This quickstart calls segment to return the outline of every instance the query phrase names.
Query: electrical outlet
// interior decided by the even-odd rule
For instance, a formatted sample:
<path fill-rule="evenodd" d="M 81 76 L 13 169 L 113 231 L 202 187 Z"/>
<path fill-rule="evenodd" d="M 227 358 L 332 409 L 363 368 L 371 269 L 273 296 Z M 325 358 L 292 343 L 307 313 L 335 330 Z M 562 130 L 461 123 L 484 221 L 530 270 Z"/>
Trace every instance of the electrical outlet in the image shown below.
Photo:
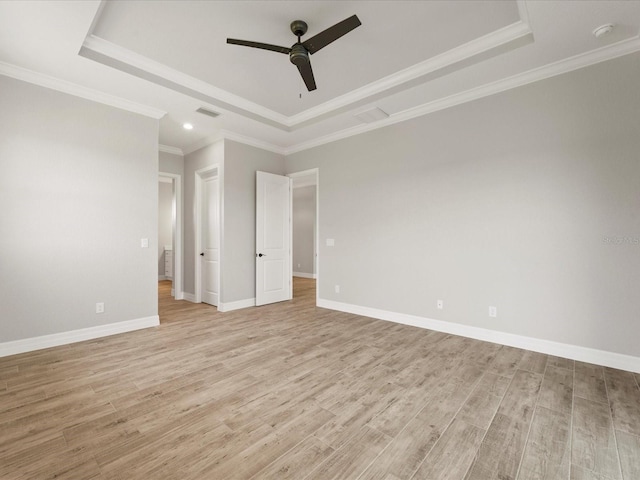
<path fill-rule="evenodd" d="M 494 306 L 489 306 L 489 316 L 492 317 L 497 317 L 497 308 Z"/>
<path fill-rule="evenodd" d="M 439 309 L 443 309 L 443 300 L 437 300 L 437 308 Z"/>
<path fill-rule="evenodd" d="M 105 309 L 104 303 L 100 302 L 98 303 L 96 303 L 96 312 L 97 314 L 102 313 L 104 313 Z"/>
<path fill-rule="evenodd" d="M 335 293 L 338 293 L 339 295 L 340 291 L 340 287 L 339 285 L 335 285 Z"/>
<path fill-rule="evenodd" d="M 297 265 L 298 270 L 300 268 L 301 266 L 301 265 L 299 262 Z"/>

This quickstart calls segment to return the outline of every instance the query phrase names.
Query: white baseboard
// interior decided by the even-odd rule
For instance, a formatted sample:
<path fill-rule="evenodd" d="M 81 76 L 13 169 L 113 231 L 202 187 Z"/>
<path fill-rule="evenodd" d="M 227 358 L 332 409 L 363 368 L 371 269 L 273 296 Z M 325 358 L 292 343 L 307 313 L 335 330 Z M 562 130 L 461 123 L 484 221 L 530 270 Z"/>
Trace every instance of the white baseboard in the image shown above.
<path fill-rule="evenodd" d="M 180 298 L 193 303 L 196 303 L 196 299 L 195 294 L 185 293 L 187 292 L 182 292 L 180 296 Z M 178 299 L 177 296 L 176 299 Z"/>
<path fill-rule="evenodd" d="M 312 279 L 316 279 L 316 274 L 312 274 L 303 272 L 293 272 L 293 276 L 295 277 L 308 278 Z"/>
<path fill-rule="evenodd" d="M 224 302 L 226 303 L 220 302 L 218 305 L 218 310 L 221 312 L 226 312 L 256 306 L 255 298 L 249 298 L 251 299 L 246 299 L 238 301 L 230 302 Z"/>
<path fill-rule="evenodd" d="M 217 307 L 218 311 L 222 312 L 226 312 L 255 306 L 255 298 L 246 299 L 232 302 L 219 302 Z M 180 298 L 193 303 L 197 303 L 195 295 L 190 293 L 182 292 L 182 298 Z M 177 296 L 176 299 L 179 299 Z"/>
<path fill-rule="evenodd" d="M 41 336 L 1 343 L 0 344 L 0 357 L 12 355 L 63 345 L 99 338 L 116 334 L 157 326 L 159 325 L 159 315 L 147 317 L 115 323 Z"/>
<path fill-rule="evenodd" d="M 640 358 L 628 355 L 585 347 L 529 337 L 433 319 L 344 303 L 319 298 L 316 306 L 325 308 L 427 329 L 471 338 L 556 356 L 609 367 L 633 372 L 640 373 Z"/>

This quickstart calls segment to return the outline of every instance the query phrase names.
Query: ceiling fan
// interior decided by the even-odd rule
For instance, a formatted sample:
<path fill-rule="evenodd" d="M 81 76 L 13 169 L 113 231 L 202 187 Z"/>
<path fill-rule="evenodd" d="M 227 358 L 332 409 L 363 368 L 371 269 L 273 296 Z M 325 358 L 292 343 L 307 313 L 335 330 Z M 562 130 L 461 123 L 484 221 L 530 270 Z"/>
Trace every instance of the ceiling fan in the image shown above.
<path fill-rule="evenodd" d="M 317 89 L 309 57 L 310 56 L 362 24 L 355 14 L 312 37 L 302 42 L 300 37 L 304 35 L 307 31 L 308 27 L 307 23 L 301 20 L 296 20 L 291 23 L 290 27 L 293 34 L 297 36 L 298 40 L 291 48 L 283 47 L 264 43 L 242 40 L 228 38 L 226 43 L 268 50 L 285 54 L 288 54 L 291 62 L 296 65 L 309 92 Z"/>

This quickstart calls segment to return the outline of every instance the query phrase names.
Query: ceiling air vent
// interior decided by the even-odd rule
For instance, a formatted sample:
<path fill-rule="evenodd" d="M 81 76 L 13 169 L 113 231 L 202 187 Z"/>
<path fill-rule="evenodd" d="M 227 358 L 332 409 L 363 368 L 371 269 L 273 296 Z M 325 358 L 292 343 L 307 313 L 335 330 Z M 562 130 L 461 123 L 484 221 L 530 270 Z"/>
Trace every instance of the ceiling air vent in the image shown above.
<path fill-rule="evenodd" d="M 385 119 L 390 116 L 380 108 L 374 107 L 374 108 L 367 110 L 354 114 L 354 117 L 365 123 L 371 123 Z"/>
<path fill-rule="evenodd" d="M 195 110 L 199 113 L 215 118 L 219 116 L 221 114 L 220 113 L 210 110 L 207 109 L 203 107 L 202 107 Z"/>

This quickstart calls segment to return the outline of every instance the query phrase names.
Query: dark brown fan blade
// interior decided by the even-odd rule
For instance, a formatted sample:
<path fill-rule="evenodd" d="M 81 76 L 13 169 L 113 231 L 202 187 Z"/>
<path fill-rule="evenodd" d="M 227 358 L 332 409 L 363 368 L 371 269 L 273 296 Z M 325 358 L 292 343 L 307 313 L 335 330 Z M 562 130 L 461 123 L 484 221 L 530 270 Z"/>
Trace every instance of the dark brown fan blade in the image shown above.
<path fill-rule="evenodd" d="M 290 48 L 257 42 L 241 40 L 228 38 L 226 43 L 237 45 L 263 49 L 285 54 L 289 54 L 291 50 Z"/>
<path fill-rule="evenodd" d="M 312 91 L 316 89 L 316 85 L 312 69 L 310 62 L 306 62 L 301 65 L 297 65 L 299 71 L 307 87 L 308 91 Z"/>
<path fill-rule="evenodd" d="M 353 15 L 318 34 L 302 43 L 309 53 L 312 54 L 318 51 L 334 41 L 348 33 L 352 30 L 361 25 L 361 23 L 357 16 L 358 15 Z"/>

